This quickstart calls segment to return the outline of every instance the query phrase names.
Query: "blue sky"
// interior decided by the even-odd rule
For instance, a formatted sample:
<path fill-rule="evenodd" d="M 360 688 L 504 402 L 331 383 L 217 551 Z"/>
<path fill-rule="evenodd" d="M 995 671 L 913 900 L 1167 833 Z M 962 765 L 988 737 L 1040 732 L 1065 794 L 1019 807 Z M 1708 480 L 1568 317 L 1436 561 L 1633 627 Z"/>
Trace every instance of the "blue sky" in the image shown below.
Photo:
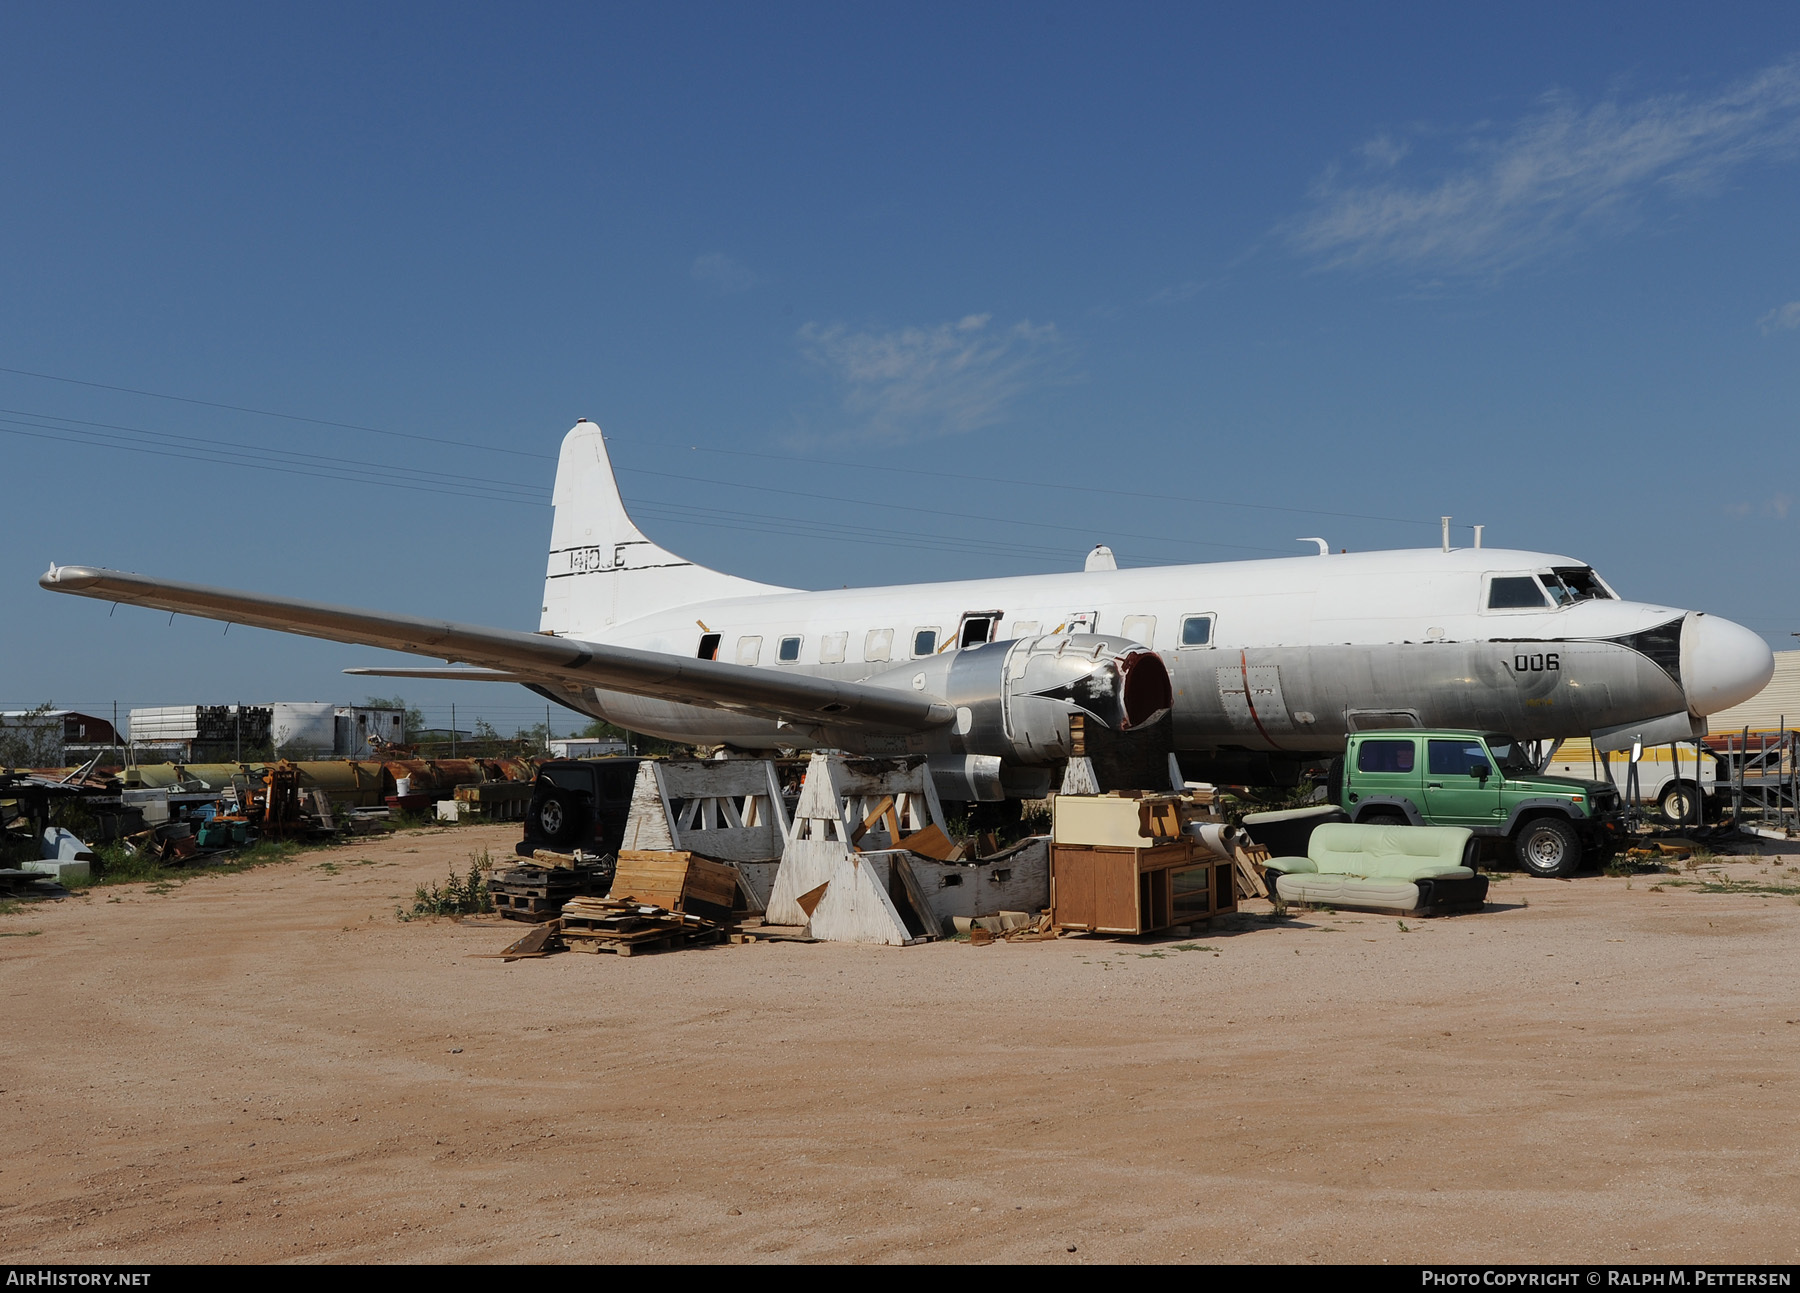
<path fill-rule="evenodd" d="M 1435 544 L 1438 515 L 1486 524 L 1488 543 L 1563 551 L 1591 560 L 1625 595 L 1719 612 L 1793 645 L 1800 349 L 1800 10 L 1790 6 L 906 6 L 312 6 L 304 8 L 52 4 L 0 10 L 0 625 L 0 705 L 360 698 L 369 688 L 337 671 L 382 654 L 50 596 L 34 580 L 52 559 L 535 628 L 554 450 L 577 416 L 607 428 L 627 498 L 650 534 L 688 557 L 755 578 L 815 587 L 1074 568 L 1095 541 L 1134 565 L 1306 552 L 1301 534 L 1357 549 Z M 435 718 L 483 712 L 505 730 L 543 714 L 526 692 L 442 684 L 407 689 Z"/>

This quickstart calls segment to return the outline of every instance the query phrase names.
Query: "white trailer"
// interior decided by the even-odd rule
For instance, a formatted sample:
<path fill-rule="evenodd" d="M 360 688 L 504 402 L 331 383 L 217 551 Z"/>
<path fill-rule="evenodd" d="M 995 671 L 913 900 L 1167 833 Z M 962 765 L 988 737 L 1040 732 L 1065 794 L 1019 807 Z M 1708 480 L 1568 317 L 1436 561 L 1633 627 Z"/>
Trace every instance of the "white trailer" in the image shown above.
<path fill-rule="evenodd" d="M 1666 823 L 1696 820 L 1691 797 L 1696 789 L 1707 801 L 1729 785 L 1730 772 L 1712 751 L 1689 741 L 1681 744 L 1643 747 L 1637 765 L 1637 790 L 1632 802 L 1639 807 L 1653 807 Z M 1569 739 L 1558 747 L 1544 771 L 1553 775 L 1609 781 L 1624 795 L 1628 787 L 1631 762 L 1629 750 L 1597 754 L 1588 738 Z"/>

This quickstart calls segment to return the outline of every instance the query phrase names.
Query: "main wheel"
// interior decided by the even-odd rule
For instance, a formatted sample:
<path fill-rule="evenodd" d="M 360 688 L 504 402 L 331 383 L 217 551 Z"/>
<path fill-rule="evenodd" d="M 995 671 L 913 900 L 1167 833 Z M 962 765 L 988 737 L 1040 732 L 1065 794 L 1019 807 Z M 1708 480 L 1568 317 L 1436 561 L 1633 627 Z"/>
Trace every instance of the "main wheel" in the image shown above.
<path fill-rule="evenodd" d="M 1542 877 L 1555 878 L 1573 875 L 1579 866 L 1582 851 L 1580 840 L 1572 826 L 1558 817 L 1540 817 L 1529 822 L 1515 835 L 1514 844 L 1518 861 L 1531 874 Z"/>
<path fill-rule="evenodd" d="M 530 831 L 553 845 L 562 846 L 576 842 L 586 822 L 586 808 L 573 793 L 563 789 L 550 789 L 541 792 L 531 803 L 527 812 L 527 824 Z"/>
<path fill-rule="evenodd" d="M 1684 781 L 1672 781 L 1662 790 L 1657 802 L 1657 811 L 1664 822 L 1670 824 L 1692 823 L 1696 821 L 1693 785 Z"/>

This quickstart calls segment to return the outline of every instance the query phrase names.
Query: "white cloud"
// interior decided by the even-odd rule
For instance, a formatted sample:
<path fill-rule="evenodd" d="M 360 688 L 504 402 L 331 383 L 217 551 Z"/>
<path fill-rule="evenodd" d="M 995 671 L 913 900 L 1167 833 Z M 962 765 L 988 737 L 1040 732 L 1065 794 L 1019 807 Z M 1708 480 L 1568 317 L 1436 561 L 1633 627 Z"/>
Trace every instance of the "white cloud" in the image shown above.
<path fill-rule="evenodd" d="M 1800 301 L 1793 301 L 1771 311 L 1759 320 L 1759 325 L 1765 336 L 1779 329 L 1793 330 L 1800 327 Z"/>
<path fill-rule="evenodd" d="M 1207 280 L 1188 280 L 1166 286 L 1153 293 L 1145 299 L 1145 303 L 1156 305 L 1184 303 L 1198 295 L 1209 285 Z"/>
<path fill-rule="evenodd" d="M 843 325 L 806 324 L 797 334 L 805 357 L 835 379 L 849 427 L 831 438 L 897 443 L 972 432 L 1004 422 L 1019 399 L 1050 375 L 1050 365 L 1063 346 L 1054 325 L 1023 322 L 995 330 L 989 314 L 980 314 L 926 328 L 910 327 L 886 331 L 855 331 Z"/>
<path fill-rule="evenodd" d="M 1794 500 L 1787 494 L 1779 492 L 1763 500 L 1744 500 L 1727 504 L 1724 510 L 1729 515 L 1742 518 L 1759 515 L 1785 520 Z"/>
<path fill-rule="evenodd" d="M 1385 133 L 1365 142 L 1356 150 L 1370 169 L 1393 169 L 1411 150 L 1411 144 L 1396 140 Z"/>
<path fill-rule="evenodd" d="M 689 268 L 692 280 L 713 286 L 722 294 L 742 292 L 756 286 L 763 281 L 759 274 L 722 253 L 715 252 L 698 256 Z"/>
<path fill-rule="evenodd" d="M 1495 275 L 1570 243 L 1587 230 L 1629 226 L 1654 197 L 1693 193 L 1752 163 L 1787 158 L 1800 142 L 1800 60 L 1790 58 L 1706 98 L 1667 94 L 1624 103 L 1613 98 L 1584 107 L 1568 95 L 1552 94 L 1501 137 L 1476 128 L 1460 134 L 1460 160 L 1433 176 L 1407 175 L 1408 150 L 1384 134 L 1358 149 L 1364 170 L 1387 169 L 1384 178 L 1349 180 L 1334 166 L 1314 187 L 1311 207 L 1284 229 L 1292 248 L 1329 266 L 1387 266 L 1454 275 Z"/>

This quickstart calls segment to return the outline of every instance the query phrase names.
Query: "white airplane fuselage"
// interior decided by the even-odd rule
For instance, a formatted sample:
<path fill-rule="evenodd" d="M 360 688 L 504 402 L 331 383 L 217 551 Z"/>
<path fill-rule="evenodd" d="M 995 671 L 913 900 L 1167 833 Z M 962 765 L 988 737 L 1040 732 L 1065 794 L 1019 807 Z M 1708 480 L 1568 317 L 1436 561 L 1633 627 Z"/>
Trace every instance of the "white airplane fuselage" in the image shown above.
<path fill-rule="evenodd" d="M 1300 754 L 1338 749 L 1351 729 L 1408 724 L 1505 730 L 1523 739 L 1564 738 L 1663 716 L 1714 712 L 1761 688 L 1766 643 L 1737 624 L 1667 606 L 1605 597 L 1534 609 L 1486 609 L 1492 578 L 1527 578 L 1584 564 L 1559 554 L 1493 549 L 1395 551 L 1031 576 L 819 592 L 776 592 L 693 603 L 619 624 L 558 624 L 557 633 L 675 655 L 696 656 L 710 633 L 718 660 L 865 682 L 960 649 L 959 632 L 969 617 L 992 617 L 989 652 L 1006 640 L 1074 630 L 1153 648 L 1163 659 L 1173 683 L 1173 745 L 1179 753 L 1229 749 Z M 807 746 L 837 735 L 598 689 L 576 700 L 578 708 L 634 730 L 674 739 L 754 749 Z M 1665 664 L 1625 640 L 1672 624 L 1676 650 Z M 1204 642 L 1182 645 L 1183 625 L 1205 618 Z M 869 752 L 903 752 L 905 742 L 885 739 Z"/>

